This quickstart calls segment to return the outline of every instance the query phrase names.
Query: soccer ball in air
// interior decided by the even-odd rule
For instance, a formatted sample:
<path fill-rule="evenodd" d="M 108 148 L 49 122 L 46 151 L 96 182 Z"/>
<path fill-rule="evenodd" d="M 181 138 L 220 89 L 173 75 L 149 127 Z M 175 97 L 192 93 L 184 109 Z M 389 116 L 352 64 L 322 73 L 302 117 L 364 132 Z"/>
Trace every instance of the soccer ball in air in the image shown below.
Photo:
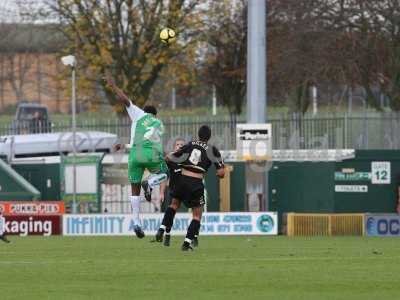
<path fill-rule="evenodd" d="M 175 41 L 176 39 L 176 34 L 174 30 L 170 28 L 164 28 L 160 33 L 160 38 L 163 43 L 168 44 L 169 44 Z"/>

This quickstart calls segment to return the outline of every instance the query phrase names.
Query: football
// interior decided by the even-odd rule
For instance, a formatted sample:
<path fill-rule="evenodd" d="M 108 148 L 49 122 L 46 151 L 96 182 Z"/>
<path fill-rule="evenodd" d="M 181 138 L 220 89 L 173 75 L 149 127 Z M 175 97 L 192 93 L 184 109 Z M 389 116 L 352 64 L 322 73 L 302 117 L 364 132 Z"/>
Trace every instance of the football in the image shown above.
<path fill-rule="evenodd" d="M 160 34 L 160 38 L 163 43 L 168 44 L 169 44 L 175 41 L 176 39 L 176 34 L 174 30 L 170 28 L 165 28 L 161 30 Z"/>

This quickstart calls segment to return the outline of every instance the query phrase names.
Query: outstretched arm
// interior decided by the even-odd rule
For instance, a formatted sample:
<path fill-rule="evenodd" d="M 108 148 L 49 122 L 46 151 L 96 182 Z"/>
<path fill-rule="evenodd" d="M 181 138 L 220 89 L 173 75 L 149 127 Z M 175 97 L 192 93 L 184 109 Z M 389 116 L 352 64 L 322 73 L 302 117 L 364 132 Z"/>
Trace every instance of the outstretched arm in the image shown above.
<path fill-rule="evenodd" d="M 145 113 L 144 111 L 137 106 L 133 104 L 129 98 L 121 89 L 117 87 L 109 74 L 107 74 L 104 78 L 107 84 L 112 90 L 116 95 L 118 99 L 124 103 L 128 114 L 132 121 L 134 121 L 140 119 Z"/>
<path fill-rule="evenodd" d="M 126 107 L 129 107 L 131 105 L 131 101 L 125 93 L 119 88 L 116 85 L 109 75 L 107 74 L 104 79 L 105 79 L 106 82 L 108 87 L 115 93 L 118 99 L 124 103 Z"/>

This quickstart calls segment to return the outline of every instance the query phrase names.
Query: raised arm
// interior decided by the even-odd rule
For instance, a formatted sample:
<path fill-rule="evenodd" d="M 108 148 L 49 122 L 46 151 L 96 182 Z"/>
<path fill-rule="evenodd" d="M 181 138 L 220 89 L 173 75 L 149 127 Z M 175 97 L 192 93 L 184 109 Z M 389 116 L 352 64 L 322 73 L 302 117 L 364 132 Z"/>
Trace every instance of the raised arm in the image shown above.
<path fill-rule="evenodd" d="M 105 75 L 104 80 L 106 81 L 107 85 L 116 95 L 118 99 L 124 103 L 126 107 L 129 107 L 131 105 L 131 101 L 125 93 L 119 88 L 116 85 L 109 75 Z"/>
<path fill-rule="evenodd" d="M 116 86 L 114 82 L 108 74 L 104 78 L 107 84 L 112 90 L 116 95 L 118 99 L 124 103 L 128 114 L 132 121 L 135 121 L 141 118 L 145 113 L 142 109 L 132 103 L 132 102 L 124 92 Z"/>

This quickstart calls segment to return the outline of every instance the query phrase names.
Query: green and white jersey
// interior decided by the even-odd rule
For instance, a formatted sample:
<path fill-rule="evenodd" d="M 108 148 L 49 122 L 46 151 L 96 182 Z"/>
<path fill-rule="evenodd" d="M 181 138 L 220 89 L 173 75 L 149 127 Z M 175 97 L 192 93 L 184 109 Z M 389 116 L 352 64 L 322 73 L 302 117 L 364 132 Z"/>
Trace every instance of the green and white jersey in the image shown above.
<path fill-rule="evenodd" d="M 131 129 L 131 138 L 130 143 L 131 147 L 135 147 L 152 148 L 157 150 L 161 153 L 163 152 L 162 137 L 164 133 L 164 127 L 162 122 L 153 115 L 145 112 L 141 109 L 135 105 L 131 103 L 130 107 L 126 107 L 129 116 L 132 122 Z"/>

